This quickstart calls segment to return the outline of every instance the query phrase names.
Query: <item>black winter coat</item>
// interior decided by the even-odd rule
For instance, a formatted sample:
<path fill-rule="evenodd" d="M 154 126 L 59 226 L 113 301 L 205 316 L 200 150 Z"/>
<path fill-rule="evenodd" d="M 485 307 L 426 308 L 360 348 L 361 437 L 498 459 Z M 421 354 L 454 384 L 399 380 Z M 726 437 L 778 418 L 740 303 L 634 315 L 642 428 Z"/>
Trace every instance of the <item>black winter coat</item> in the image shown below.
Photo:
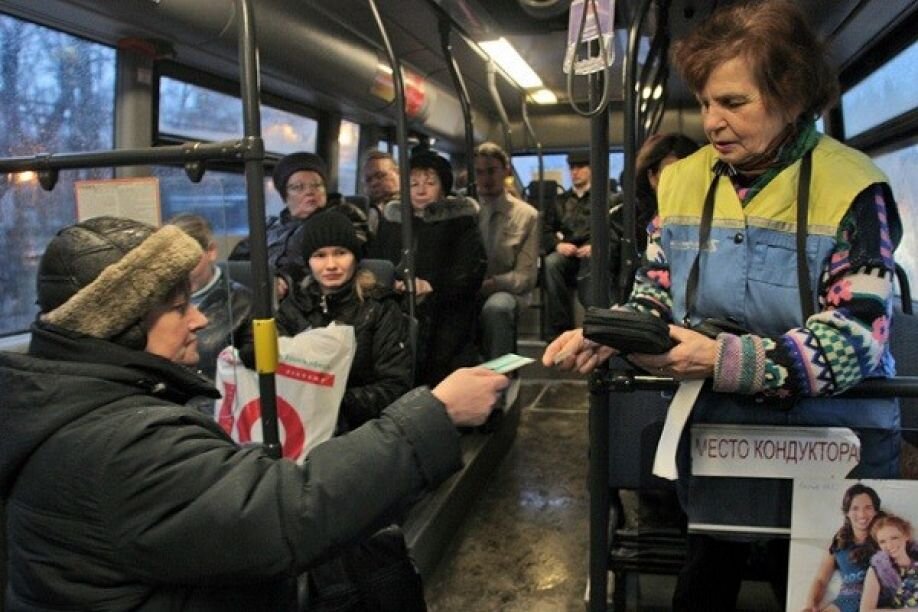
<path fill-rule="evenodd" d="M 358 298 L 353 279 L 338 291 L 328 295 L 322 295 L 318 285 L 309 276 L 304 283 L 296 286 L 280 304 L 276 317 L 280 333 L 291 336 L 311 328 L 324 327 L 333 322 L 354 326 L 356 349 L 339 415 L 339 431 L 351 430 L 378 416 L 382 410 L 411 387 L 412 363 L 408 340 L 407 322 L 392 291 L 378 286 L 370 290 L 363 300 Z"/>
<path fill-rule="evenodd" d="M 424 388 L 411 392 L 384 411 L 381 418 L 314 448 L 304 466 L 268 458 L 259 448 L 238 448 L 214 421 L 180 404 L 198 394 L 216 395 L 208 380 L 191 370 L 150 354 L 36 323 L 28 355 L 0 353 L 0 387 L 5 391 L 0 411 L 0 493 L 7 503 L 9 572 L 5 612 L 60 609 L 110 611 L 282 611 L 288 609 L 290 577 L 358 537 L 388 524 L 409 499 L 446 478 L 461 465 L 458 436 L 442 405 Z"/>
<path fill-rule="evenodd" d="M 370 238 L 366 213 L 356 206 L 342 199 L 340 194 L 334 193 L 330 195 L 325 207 L 315 212 L 306 219 L 298 219 L 291 216 L 287 207 L 277 216 L 272 216 L 267 219 L 266 235 L 269 266 L 275 271 L 286 275 L 291 284 L 301 281 L 306 276 L 305 261 L 302 250 L 302 226 L 317 214 L 333 209 L 349 218 L 354 226 L 359 240 L 365 246 Z M 245 238 L 236 244 L 229 256 L 228 260 L 251 260 L 250 238 Z"/>
<path fill-rule="evenodd" d="M 425 207 L 421 217 L 412 216 L 416 277 L 428 280 L 434 291 L 419 302 L 416 310 L 419 325 L 418 340 L 418 382 L 434 386 L 455 368 L 477 363 L 478 357 L 474 344 L 478 320 L 477 296 L 486 271 L 487 259 L 478 224 L 478 204 L 468 197 L 450 197 Z M 370 257 L 387 259 L 398 265 L 401 255 L 401 204 L 396 201 L 386 205 L 376 237 L 370 247 Z"/>
<path fill-rule="evenodd" d="M 191 301 L 208 319 L 207 326 L 196 333 L 198 339 L 199 369 L 211 379 L 215 378 L 216 360 L 221 350 L 231 343 L 238 345 L 246 336 L 251 336 L 247 326 L 250 325 L 252 309 L 252 295 L 249 289 L 227 277 L 218 267 L 215 271 L 216 276 L 211 285 L 196 292 L 191 297 Z"/>

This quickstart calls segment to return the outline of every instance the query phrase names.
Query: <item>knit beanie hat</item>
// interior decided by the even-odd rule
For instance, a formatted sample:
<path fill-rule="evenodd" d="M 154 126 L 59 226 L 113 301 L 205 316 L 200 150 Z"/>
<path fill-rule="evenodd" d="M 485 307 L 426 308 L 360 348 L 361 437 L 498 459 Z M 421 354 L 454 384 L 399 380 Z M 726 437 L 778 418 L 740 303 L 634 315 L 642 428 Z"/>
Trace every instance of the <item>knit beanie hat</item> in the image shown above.
<path fill-rule="evenodd" d="M 200 260 L 203 252 L 198 243 L 176 226 L 168 225 L 158 229 L 133 220 L 113 217 L 97 217 L 62 229 L 50 242 L 40 261 L 37 279 L 37 295 L 43 321 L 82 334 L 110 340 L 133 349 L 142 350 L 146 345 L 146 334 L 139 323 L 180 283 L 187 280 L 190 272 Z"/>
<path fill-rule="evenodd" d="M 347 248 L 355 257 L 359 261 L 361 257 L 362 246 L 352 222 L 345 215 L 333 210 L 323 210 L 304 221 L 302 230 L 303 259 L 308 260 L 315 251 L 321 248 L 335 246 Z"/>
<path fill-rule="evenodd" d="M 451 193 L 453 182 L 453 175 L 451 166 L 448 160 L 437 154 L 428 150 L 423 150 L 412 155 L 409 164 L 411 170 L 420 169 L 430 169 L 436 171 L 442 186 L 442 195 L 445 196 Z"/>
<path fill-rule="evenodd" d="M 273 177 L 273 184 L 283 200 L 286 200 L 287 194 L 287 183 L 290 177 L 295 173 L 299 171 L 310 171 L 318 173 L 322 177 L 323 184 L 327 185 L 327 165 L 321 157 L 313 153 L 305 152 L 298 152 L 286 156 L 281 159 L 274 168 Z"/>

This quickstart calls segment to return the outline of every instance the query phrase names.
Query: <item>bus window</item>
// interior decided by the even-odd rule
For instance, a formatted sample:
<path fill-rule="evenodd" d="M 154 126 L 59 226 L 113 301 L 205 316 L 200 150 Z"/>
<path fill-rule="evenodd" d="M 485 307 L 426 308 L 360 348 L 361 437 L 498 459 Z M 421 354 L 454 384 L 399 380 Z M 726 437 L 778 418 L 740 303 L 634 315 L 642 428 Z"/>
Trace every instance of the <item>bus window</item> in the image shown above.
<path fill-rule="evenodd" d="M 0 46 L 4 51 L 0 58 L 0 127 L 0 156 L 25 156 L 45 152 L 108 150 L 113 146 L 115 52 L 112 48 L 0 14 Z M 31 172 L 0 176 L 0 258 L 5 263 L 0 270 L 0 336 L 25 331 L 36 315 L 35 278 L 39 259 L 47 243 L 57 230 L 77 220 L 73 182 L 84 179 L 112 177 L 111 169 L 61 171 L 56 189 L 48 193 L 38 185 L 37 176 Z"/>
<path fill-rule="evenodd" d="M 885 152 L 874 157 L 874 161 L 888 176 L 896 200 L 904 231 L 903 238 L 895 254 L 895 259 L 906 271 L 910 280 L 913 293 L 918 285 L 918 234 L 916 230 L 918 226 L 918 178 L 915 174 L 915 168 L 918 168 L 918 140 L 913 140 L 905 146 L 890 152 Z"/>
<path fill-rule="evenodd" d="M 851 138 L 890 119 L 898 116 L 916 107 L 915 85 L 918 81 L 918 42 L 916 42 L 842 95 L 841 102 L 844 120 L 845 138 Z"/>
<path fill-rule="evenodd" d="M 360 125 L 346 120 L 341 120 L 338 139 L 339 150 L 338 157 L 338 191 L 345 194 L 352 194 L 357 193 L 358 151 L 360 132 Z"/>
<path fill-rule="evenodd" d="M 163 221 L 181 213 L 191 213 L 198 214 L 206 218 L 217 236 L 244 236 L 248 234 L 247 197 L 245 178 L 242 173 L 208 170 L 199 183 L 190 182 L 182 168 L 167 166 L 158 166 L 153 168 L 153 174 L 159 178 L 160 184 L 162 215 Z M 271 176 L 265 176 L 265 208 L 267 216 L 278 215 L 284 206 L 279 195 L 274 188 Z"/>
<path fill-rule="evenodd" d="M 566 189 L 571 189 L 570 175 L 567 164 L 567 153 L 563 154 L 548 154 L 543 156 L 544 173 L 547 180 L 554 180 Z M 538 155 L 515 155 L 512 159 L 512 163 L 524 187 L 533 181 L 538 179 Z M 619 182 L 619 178 L 624 168 L 624 154 L 620 151 L 612 151 L 609 155 L 609 178 Z"/>
<path fill-rule="evenodd" d="M 240 138 L 243 132 L 241 99 L 236 97 L 165 76 L 160 79 L 159 114 L 159 132 L 189 139 L 208 141 L 219 141 Z M 317 120 L 262 104 L 261 109 L 262 137 L 264 138 L 266 151 L 283 155 L 298 151 L 316 152 Z"/>

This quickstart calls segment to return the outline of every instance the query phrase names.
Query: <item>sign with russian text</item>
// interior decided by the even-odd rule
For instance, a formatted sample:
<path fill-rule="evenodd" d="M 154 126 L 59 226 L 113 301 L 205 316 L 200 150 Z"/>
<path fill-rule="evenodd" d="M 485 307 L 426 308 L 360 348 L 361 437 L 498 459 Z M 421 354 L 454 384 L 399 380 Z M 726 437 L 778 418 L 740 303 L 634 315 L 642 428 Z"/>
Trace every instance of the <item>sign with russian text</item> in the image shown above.
<path fill-rule="evenodd" d="M 860 462 L 860 440 L 849 428 L 757 426 L 693 424 L 691 441 L 692 473 L 697 476 L 715 476 L 777 478 L 843 478 Z"/>

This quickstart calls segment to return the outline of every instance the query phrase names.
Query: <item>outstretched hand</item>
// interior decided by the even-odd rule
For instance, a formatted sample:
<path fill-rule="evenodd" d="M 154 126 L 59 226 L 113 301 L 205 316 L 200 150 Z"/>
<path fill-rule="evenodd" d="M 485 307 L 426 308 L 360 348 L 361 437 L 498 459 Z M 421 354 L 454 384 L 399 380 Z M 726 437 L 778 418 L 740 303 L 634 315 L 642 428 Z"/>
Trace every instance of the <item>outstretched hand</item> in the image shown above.
<path fill-rule="evenodd" d="M 547 346 L 542 358 L 543 365 L 550 367 L 556 366 L 562 370 L 576 370 L 584 374 L 589 373 L 601 363 L 607 360 L 616 353 L 615 349 L 601 345 L 584 338 L 582 329 L 577 328 L 563 333 Z"/>
<path fill-rule="evenodd" d="M 501 393 L 509 384 L 509 378 L 485 368 L 477 367 L 475 368 L 460 368 L 449 375 L 433 389 L 432 394 L 445 405 L 448 415 L 456 426 L 477 426 L 485 422 Z"/>

